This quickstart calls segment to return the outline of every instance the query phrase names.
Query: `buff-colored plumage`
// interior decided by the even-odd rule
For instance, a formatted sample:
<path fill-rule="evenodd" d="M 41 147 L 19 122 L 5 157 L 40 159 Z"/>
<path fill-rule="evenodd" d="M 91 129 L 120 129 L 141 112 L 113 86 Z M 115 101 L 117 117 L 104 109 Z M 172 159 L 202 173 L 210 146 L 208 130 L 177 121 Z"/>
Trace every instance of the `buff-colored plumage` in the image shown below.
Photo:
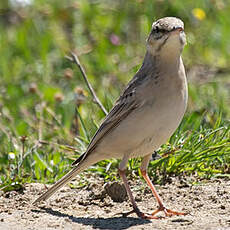
<path fill-rule="evenodd" d="M 160 210 L 165 211 L 166 215 L 181 215 L 177 212 L 171 213 L 164 206 L 158 195 L 155 191 L 148 177 L 145 173 L 152 152 L 164 144 L 177 128 L 181 121 L 185 112 L 187 103 L 187 84 L 181 53 L 186 42 L 183 23 L 180 19 L 172 17 L 167 17 L 154 22 L 150 33 L 147 40 L 147 51 L 142 66 L 129 83 L 109 113 L 104 120 L 92 139 L 86 151 L 73 165 L 73 169 L 33 203 L 47 199 L 55 192 L 83 170 L 95 163 L 103 159 L 116 158 L 122 159 L 119 170 L 134 208 L 138 216 L 146 218 L 147 216 L 141 213 L 136 205 L 131 192 L 128 186 L 124 172 L 128 159 L 134 157 L 143 157 L 143 163 L 141 167 L 144 176 L 151 188 L 159 203 Z"/>

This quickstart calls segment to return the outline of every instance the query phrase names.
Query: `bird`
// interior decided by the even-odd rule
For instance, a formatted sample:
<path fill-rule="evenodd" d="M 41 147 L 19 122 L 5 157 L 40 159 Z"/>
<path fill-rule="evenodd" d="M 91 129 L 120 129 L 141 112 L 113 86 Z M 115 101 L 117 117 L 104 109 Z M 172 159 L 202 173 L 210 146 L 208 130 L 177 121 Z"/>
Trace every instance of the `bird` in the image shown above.
<path fill-rule="evenodd" d="M 186 74 L 182 59 L 182 52 L 186 42 L 186 36 L 184 30 L 184 24 L 181 19 L 174 17 L 164 17 L 153 22 L 151 30 L 146 41 L 146 52 L 141 66 L 134 76 L 129 82 L 119 97 L 110 111 L 106 116 L 91 140 L 86 150 L 78 159 L 73 162 L 71 170 L 32 203 L 34 204 L 46 200 L 50 197 L 59 189 L 81 172 L 90 166 L 102 160 L 113 158 L 121 159 L 118 169 L 119 174 L 123 182 L 132 206 L 132 210 L 124 214 L 125 217 L 134 212 L 139 218 L 148 219 L 155 219 L 159 218 L 157 213 L 163 211 L 165 216 L 186 215 L 186 213 L 171 210 L 166 206 L 156 190 L 147 172 L 148 165 L 153 151 L 159 149 L 161 145 L 165 143 L 175 131 L 181 122 L 187 107 L 188 94 Z M 138 207 L 128 183 L 126 175 L 126 166 L 130 158 L 136 158 L 141 156 L 142 160 L 140 168 L 142 176 L 149 186 L 158 204 L 158 208 L 150 214 L 142 212 Z"/>

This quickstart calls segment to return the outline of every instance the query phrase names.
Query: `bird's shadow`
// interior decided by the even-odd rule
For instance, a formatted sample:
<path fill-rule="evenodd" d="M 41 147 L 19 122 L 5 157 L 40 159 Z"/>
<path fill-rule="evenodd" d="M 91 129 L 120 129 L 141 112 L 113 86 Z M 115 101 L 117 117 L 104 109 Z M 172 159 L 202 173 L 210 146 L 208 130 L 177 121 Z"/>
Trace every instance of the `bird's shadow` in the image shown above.
<path fill-rule="evenodd" d="M 91 226 L 95 229 L 127 229 L 130 227 L 145 224 L 150 223 L 150 220 L 143 219 L 132 217 L 120 217 L 102 218 L 82 217 L 76 217 L 72 215 L 66 214 L 59 211 L 54 210 L 50 208 L 40 208 L 43 210 L 30 210 L 33 212 L 40 213 L 45 211 L 45 212 L 50 214 L 54 216 L 68 218 L 71 222 L 82 224 L 86 226 Z"/>

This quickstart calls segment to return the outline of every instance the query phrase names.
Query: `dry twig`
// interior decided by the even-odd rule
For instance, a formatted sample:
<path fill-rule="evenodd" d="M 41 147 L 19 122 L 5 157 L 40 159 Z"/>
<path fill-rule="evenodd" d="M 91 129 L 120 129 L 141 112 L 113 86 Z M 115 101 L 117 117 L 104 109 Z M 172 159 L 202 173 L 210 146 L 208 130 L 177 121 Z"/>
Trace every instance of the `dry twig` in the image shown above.
<path fill-rule="evenodd" d="M 108 114 L 107 110 L 104 107 L 98 98 L 93 88 L 88 80 L 87 76 L 84 69 L 79 60 L 77 56 L 77 55 L 72 52 L 71 53 L 71 57 L 67 56 L 66 58 L 74 63 L 79 67 L 80 71 L 81 72 L 83 77 L 90 92 L 93 98 L 93 100 L 100 108 L 104 113 L 106 115 Z"/>

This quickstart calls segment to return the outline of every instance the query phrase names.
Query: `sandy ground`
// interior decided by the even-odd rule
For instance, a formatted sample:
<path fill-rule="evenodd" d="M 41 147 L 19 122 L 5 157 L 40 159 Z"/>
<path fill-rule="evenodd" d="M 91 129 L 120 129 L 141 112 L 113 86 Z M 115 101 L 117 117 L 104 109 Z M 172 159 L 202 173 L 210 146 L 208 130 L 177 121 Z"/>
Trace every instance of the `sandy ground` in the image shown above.
<path fill-rule="evenodd" d="M 172 183 L 161 186 L 156 186 L 165 203 L 170 208 L 179 211 L 188 212 L 189 214 L 185 216 L 178 216 L 170 217 L 154 220 L 145 220 L 138 218 L 133 214 L 126 218 L 119 214 L 132 210 L 130 203 L 127 199 L 123 202 L 114 202 L 106 192 L 103 180 L 93 178 L 89 186 L 79 189 L 72 189 L 68 186 L 64 187 L 45 203 L 34 206 L 30 203 L 47 188 L 41 184 L 27 184 L 23 192 L 14 192 L 2 193 L 0 197 L 0 229 L 79 229 L 163 229 L 226 229 L 230 229 L 230 179 L 215 179 L 194 185 L 183 182 L 178 179 L 174 179 Z M 146 213 L 150 213 L 156 209 L 157 205 L 150 191 L 142 180 L 130 183 L 138 205 L 141 210 Z M 165 216 L 161 212 L 160 216 Z"/>

